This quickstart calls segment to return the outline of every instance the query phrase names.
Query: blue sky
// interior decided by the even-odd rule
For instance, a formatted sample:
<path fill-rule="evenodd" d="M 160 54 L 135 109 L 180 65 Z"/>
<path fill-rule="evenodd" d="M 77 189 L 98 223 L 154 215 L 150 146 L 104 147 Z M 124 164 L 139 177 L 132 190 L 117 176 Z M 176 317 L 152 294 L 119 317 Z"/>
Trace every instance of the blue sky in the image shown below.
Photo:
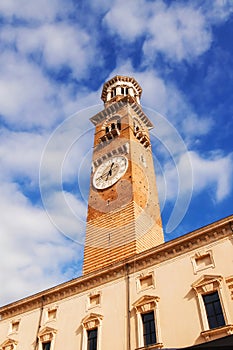
<path fill-rule="evenodd" d="M 151 137 L 166 241 L 231 214 L 233 197 L 232 181 L 233 165 L 232 143 L 233 131 L 233 105 L 232 100 L 233 78 L 233 2 L 226 0 L 189 1 L 117 0 L 74 1 L 70 0 L 33 1 L 23 0 L 1 0 L 0 5 L 0 152 L 1 156 L 0 189 L 0 207 L 1 211 L 0 230 L 0 304 L 4 304 L 81 275 L 93 132 L 89 118 L 104 107 L 100 98 L 103 83 L 117 74 L 134 76 L 143 89 L 141 102 L 144 110 L 155 125 Z"/>

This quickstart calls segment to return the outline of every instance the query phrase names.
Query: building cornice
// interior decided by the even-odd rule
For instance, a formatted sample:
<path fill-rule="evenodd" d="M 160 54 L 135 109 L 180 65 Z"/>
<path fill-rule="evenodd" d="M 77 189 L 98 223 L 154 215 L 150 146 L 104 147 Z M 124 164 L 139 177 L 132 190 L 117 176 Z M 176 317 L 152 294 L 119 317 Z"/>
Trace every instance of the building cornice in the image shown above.
<path fill-rule="evenodd" d="M 0 315 L 2 320 L 11 317 L 39 308 L 43 305 L 45 306 L 63 299 L 68 298 L 96 287 L 138 271 L 161 263 L 172 259 L 201 247 L 232 236 L 233 228 L 233 216 L 230 216 L 182 236 L 145 251 L 127 259 L 113 264 L 97 271 L 87 274 L 64 283 L 4 306 L 0 308 Z"/>

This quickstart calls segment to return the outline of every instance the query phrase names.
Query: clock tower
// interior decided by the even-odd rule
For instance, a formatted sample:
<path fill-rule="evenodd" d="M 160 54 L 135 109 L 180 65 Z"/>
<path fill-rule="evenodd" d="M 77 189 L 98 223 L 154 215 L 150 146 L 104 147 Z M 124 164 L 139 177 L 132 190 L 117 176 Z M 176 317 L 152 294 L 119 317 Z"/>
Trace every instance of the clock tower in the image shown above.
<path fill-rule="evenodd" d="M 142 89 L 134 78 L 123 76 L 116 76 L 104 84 L 101 97 L 104 102 L 105 108 L 90 119 L 95 126 L 95 131 L 90 188 L 88 208 L 83 270 L 84 274 L 91 272 L 118 261 L 122 260 L 160 244 L 164 242 L 159 203 L 155 178 L 149 131 L 154 126 L 144 113 L 140 105 L 140 100 Z"/>

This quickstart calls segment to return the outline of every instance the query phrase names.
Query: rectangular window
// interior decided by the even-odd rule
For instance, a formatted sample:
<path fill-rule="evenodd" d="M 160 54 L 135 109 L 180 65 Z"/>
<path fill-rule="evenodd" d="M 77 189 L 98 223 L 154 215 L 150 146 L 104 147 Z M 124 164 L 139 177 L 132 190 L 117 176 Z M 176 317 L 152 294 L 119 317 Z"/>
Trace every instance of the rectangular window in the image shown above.
<path fill-rule="evenodd" d="M 47 342 L 42 344 L 42 349 L 45 350 L 50 350 L 51 346 L 51 342 Z"/>
<path fill-rule="evenodd" d="M 143 328 L 144 346 L 149 346 L 147 345 L 155 344 L 156 342 L 155 324 L 154 317 L 154 313 L 153 311 L 151 312 L 140 315 L 142 316 Z"/>
<path fill-rule="evenodd" d="M 117 96 L 116 95 L 116 88 L 114 88 L 111 92 L 111 97 Z"/>
<path fill-rule="evenodd" d="M 218 327 L 224 326 L 225 322 L 223 312 L 220 301 L 219 296 L 217 291 L 214 292 L 206 295 L 202 295 L 205 306 L 208 322 L 210 330 L 211 329 Z"/>
<path fill-rule="evenodd" d="M 98 331 L 96 327 L 95 329 L 89 330 L 87 331 L 88 345 L 87 350 L 97 350 L 97 335 Z"/>
<path fill-rule="evenodd" d="M 129 90 L 128 87 L 121 87 L 121 94 L 124 95 L 128 95 Z"/>

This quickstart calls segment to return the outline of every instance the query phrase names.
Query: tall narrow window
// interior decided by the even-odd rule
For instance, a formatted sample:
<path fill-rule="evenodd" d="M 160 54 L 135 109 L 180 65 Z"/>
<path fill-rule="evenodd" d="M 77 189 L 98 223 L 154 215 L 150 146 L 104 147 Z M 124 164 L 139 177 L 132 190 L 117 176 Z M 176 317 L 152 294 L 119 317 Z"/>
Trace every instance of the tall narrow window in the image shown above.
<path fill-rule="evenodd" d="M 42 343 L 42 349 L 45 350 L 50 350 L 51 346 L 51 342 L 45 342 L 47 343 Z"/>
<path fill-rule="evenodd" d="M 121 87 L 121 94 L 124 95 L 128 95 L 129 91 L 128 87 Z"/>
<path fill-rule="evenodd" d="M 144 346 L 149 346 L 147 345 L 155 344 L 156 342 L 155 324 L 154 317 L 154 311 L 140 315 L 142 316 L 143 327 L 143 330 Z"/>
<path fill-rule="evenodd" d="M 203 297 L 203 299 L 206 311 L 209 327 L 211 329 L 218 327 L 224 326 L 225 322 L 223 312 L 220 301 L 219 296 L 217 291 L 215 291 L 215 292 L 201 296 Z"/>
<path fill-rule="evenodd" d="M 113 88 L 112 92 L 111 90 L 111 97 L 117 96 L 116 95 L 116 88 Z"/>
<path fill-rule="evenodd" d="M 94 329 L 88 330 L 87 333 L 88 343 L 87 350 L 97 350 L 97 339 L 98 329 L 96 328 Z"/>

